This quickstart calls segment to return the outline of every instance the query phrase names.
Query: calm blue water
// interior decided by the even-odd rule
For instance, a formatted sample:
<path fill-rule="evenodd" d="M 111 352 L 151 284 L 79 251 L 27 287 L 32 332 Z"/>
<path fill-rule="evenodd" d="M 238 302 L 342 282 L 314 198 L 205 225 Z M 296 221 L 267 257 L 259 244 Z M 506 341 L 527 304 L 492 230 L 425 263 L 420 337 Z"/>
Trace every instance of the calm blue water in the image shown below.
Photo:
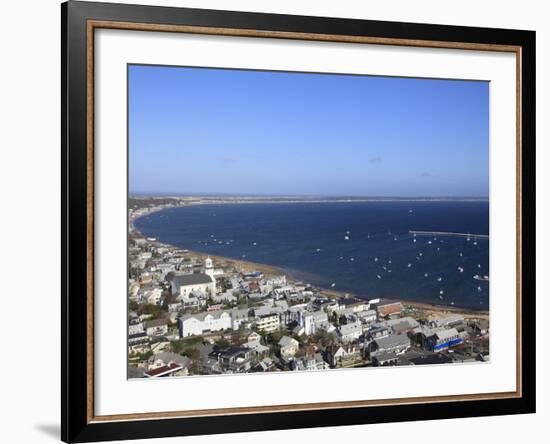
<path fill-rule="evenodd" d="M 175 246 L 222 256 L 279 266 L 298 279 L 327 288 L 354 293 L 362 297 L 386 297 L 443 304 L 453 304 L 463 307 L 489 309 L 489 284 L 473 279 L 474 274 L 489 274 L 489 241 L 446 236 L 411 236 L 409 230 L 443 231 L 488 234 L 489 226 L 489 206 L 487 202 L 357 202 L 350 203 L 237 204 L 192 206 L 169 209 L 143 217 L 135 221 L 135 225 L 144 235 Z"/>

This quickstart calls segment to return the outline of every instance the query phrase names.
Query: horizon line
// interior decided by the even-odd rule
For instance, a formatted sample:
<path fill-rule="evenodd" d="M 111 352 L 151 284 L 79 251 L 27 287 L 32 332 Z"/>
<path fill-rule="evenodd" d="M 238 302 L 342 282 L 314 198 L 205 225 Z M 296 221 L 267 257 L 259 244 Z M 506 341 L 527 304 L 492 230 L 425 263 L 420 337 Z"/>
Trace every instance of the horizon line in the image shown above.
<path fill-rule="evenodd" d="M 266 194 L 244 193 L 192 193 L 170 192 L 151 192 L 139 191 L 137 192 L 128 192 L 128 197 L 203 197 L 208 198 L 215 197 L 270 198 L 313 198 L 334 199 L 338 198 L 353 199 L 363 199 L 367 198 L 372 199 L 481 199 L 488 200 L 490 196 L 477 196 L 459 195 L 455 196 L 441 195 L 417 195 L 413 196 L 399 195 L 352 195 L 340 194 L 336 195 L 316 194 Z"/>

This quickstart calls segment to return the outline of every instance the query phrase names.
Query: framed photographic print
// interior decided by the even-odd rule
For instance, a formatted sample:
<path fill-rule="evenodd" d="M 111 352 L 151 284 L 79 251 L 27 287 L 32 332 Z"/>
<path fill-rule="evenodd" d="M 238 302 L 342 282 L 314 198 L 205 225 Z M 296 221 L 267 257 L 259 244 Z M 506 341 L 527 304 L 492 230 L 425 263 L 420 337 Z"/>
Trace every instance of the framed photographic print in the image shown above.
<path fill-rule="evenodd" d="M 68 1 L 62 5 L 62 271 L 62 440 L 77 442 L 525 413 L 535 412 L 535 32 L 525 31 Z"/>

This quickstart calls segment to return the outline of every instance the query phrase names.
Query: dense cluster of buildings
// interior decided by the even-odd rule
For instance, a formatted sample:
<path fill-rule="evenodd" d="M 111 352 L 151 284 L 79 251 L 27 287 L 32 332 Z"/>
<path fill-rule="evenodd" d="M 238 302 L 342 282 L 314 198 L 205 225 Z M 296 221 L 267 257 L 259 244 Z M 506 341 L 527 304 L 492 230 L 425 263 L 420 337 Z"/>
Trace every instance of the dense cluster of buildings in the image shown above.
<path fill-rule="evenodd" d="M 431 364 L 488 360 L 488 324 L 485 319 L 451 314 L 446 317 L 424 317 L 422 312 L 399 301 L 375 299 L 367 300 L 347 296 L 335 297 L 309 285 L 288 281 L 284 275 L 244 270 L 240 265 L 227 260 L 216 260 L 147 239 L 131 229 L 129 240 L 129 257 L 128 376 L 150 378 L 191 375 L 328 369 L 346 367 Z"/>

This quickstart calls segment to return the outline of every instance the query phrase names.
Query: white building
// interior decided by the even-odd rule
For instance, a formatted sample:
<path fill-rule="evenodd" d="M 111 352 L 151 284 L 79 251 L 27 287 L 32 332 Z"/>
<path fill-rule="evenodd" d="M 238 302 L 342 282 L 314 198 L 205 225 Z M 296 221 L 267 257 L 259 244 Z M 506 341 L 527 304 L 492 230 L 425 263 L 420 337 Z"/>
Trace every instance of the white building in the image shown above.
<path fill-rule="evenodd" d="M 303 324 L 305 331 L 305 335 L 313 335 L 319 330 L 320 326 L 328 322 L 328 316 L 326 312 L 320 310 L 312 312 L 305 312 L 303 316 Z"/>
<path fill-rule="evenodd" d="M 210 331 L 218 331 L 232 328 L 232 321 L 230 313 L 226 311 L 214 311 L 212 312 L 195 314 L 191 315 L 187 315 L 179 319 L 179 324 L 180 336 L 184 337 L 203 334 Z"/>
<path fill-rule="evenodd" d="M 211 259 L 209 255 L 205 260 L 204 263 L 204 274 L 205 274 L 211 277 L 214 282 L 215 282 L 215 276 L 223 275 L 224 274 L 224 270 L 220 268 L 216 269 L 214 267 L 212 259 Z"/>
<path fill-rule="evenodd" d="M 180 274 L 172 275 L 169 280 L 170 282 L 172 294 L 177 295 L 182 299 L 189 298 L 190 293 L 198 293 L 207 296 L 215 295 L 216 291 L 216 287 L 215 278 L 209 275 L 197 273 L 199 274 Z"/>
<path fill-rule="evenodd" d="M 360 322 L 354 322 L 343 325 L 339 326 L 337 330 L 337 337 L 343 342 L 350 342 L 354 341 L 360 337 L 362 333 L 362 326 Z"/>
<path fill-rule="evenodd" d="M 255 322 L 257 329 L 267 332 L 272 332 L 278 330 L 280 326 L 280 319 L 279 315 L 274 313 L 275 314 L 265 314 L 258 317 Z"/>
<path fill-rule="evenodd" d="M 278 343 L 280 347 L 280 353 L 282 358 L 286 358 L 294 356 L 297 352 L 299 348 L 299 342 L 293 338 L 288 336 L 283 336 Z"/>
<path fill-rule="evenodd" d="M 155 289 L 147 291 L 144 294 L 145 300 L 150 304 L 156 305 L 160 305 L 162 301 L 162 289 L 158 288 L 155 288 Z"/>

